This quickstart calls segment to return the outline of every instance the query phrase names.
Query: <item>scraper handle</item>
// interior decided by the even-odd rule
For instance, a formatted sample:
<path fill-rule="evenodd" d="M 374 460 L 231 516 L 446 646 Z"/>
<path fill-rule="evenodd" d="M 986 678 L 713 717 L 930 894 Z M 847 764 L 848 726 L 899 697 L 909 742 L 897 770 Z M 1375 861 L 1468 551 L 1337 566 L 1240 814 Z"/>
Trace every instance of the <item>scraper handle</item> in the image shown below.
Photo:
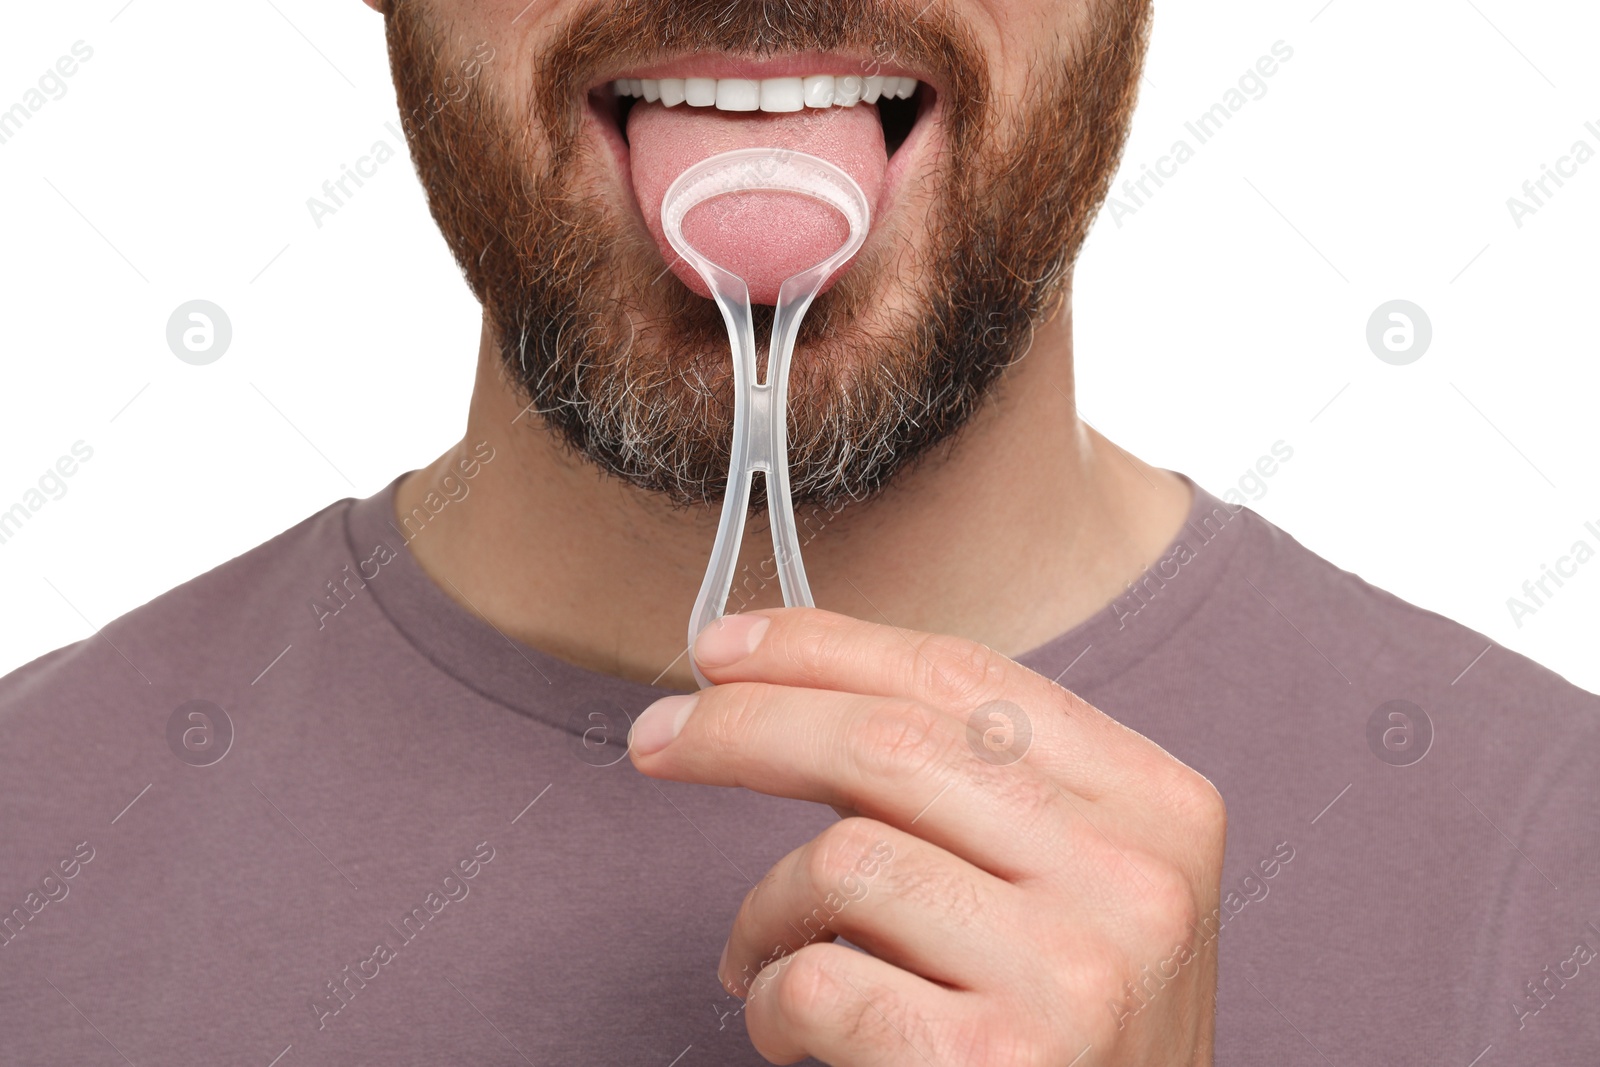
<path fill-rule="evenodd" d="M 687 168 L 669 187 L 663 199 L 661 223 L 671 245 L 707 282 L 726 324 L 733 358 L 735 405 L 729 476 L 713 550 L 688 626 L 689 649 L 701 632 L 722 617 L 731 591 L 749 505 L 751 480 L 755 471 L 764 471 L 778 577 L 786 606 L 813 606 L 792 505 L 787 450 L 787 402 L 789 371 L 800 322 L 826 279 L 860 249 L 868 229 L 871 209 L 862 190 L 845 171 L 815 156 L 787 149 L 746 148 L 718 154 Z M 842 213 L 849 227 L 849 238 L 832 256 L 786 280 L 780 288 L 769 351 L 767 383 L 756 382 L 756 356 L 749 289 L 743 279 L 700 254 L 684 237 L 681 226 L 690 209 L 716 196 L 758 190 L 797 193 L 821 200 Z M 701 688 L 710 684 L 690 657 L 691 668 Z"/>

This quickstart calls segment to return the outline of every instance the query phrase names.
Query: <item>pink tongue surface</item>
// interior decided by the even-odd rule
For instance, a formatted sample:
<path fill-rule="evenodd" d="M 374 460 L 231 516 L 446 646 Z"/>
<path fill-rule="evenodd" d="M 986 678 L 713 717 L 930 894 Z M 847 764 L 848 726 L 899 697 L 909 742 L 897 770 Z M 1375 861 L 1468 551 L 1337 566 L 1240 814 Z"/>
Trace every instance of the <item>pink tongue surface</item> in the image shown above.
<path fill-rule="evenodd" d="M 725 112 L 714 108 L 639 102 L 631 109 L 627 122 L 632 181 L 643 216 L 671 269 L 691 290 L 709 298 L 709 290 L 694 269 L 674 252 L 665 236 L 659 215 L 668 185 L 690 166 L 723 151 L 756 147 L 786 148 L 813 154 L 841 168 L 860 184 L 869 204 L 876 205 L 887 167 L 887 155 L 876 106 L 835 107 L 787 113 Z M 746 279 L 754 303 L 775 304 L 782 281 L 833 255 L 848 238 L 848 225 L 835 209 L 807 195 L 760 191 L 722 195 L 697 206 L 684 218 L 683 235 L 699 253 Z M 830 286 L 848 264 L 828 279 Z"/>

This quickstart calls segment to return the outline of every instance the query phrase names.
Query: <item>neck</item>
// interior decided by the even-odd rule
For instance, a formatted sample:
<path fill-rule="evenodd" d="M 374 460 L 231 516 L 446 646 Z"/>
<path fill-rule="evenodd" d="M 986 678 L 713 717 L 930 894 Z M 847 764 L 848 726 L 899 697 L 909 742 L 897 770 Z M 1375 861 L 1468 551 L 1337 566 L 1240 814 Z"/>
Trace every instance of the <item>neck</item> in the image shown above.
<path fill-rule="evenodd" d="M 900 627 L 967 637 L 1012 656 L 1036 647 L 1103 608 L 1160 555 L 1188 514 L 1189 490 L 1179 478 L 1129 456 L 1078 418 L 1073 387 L 1070 313 L 1065 311 L 1039 330 L 1026 357 L 1011 367 L 987 403 L 951 442 L 932 451 L 876 498 L 834 513 L 797 507 L 807 572 L 818 607 Z M 712 546 L 720 504 L 680 509 L 607 475 L 568 451 L 525 410 L 526 401 L 502 372 L 499 354 L 485 328 L 466 435 L 460 444 L 401 483 L 397 497 L 398 516 L 410 515 L 472 451 L 494 454 L 470 479 L 470 505 L 442 509 L 410 547 L 421 566 L 453 599 L 510 637 L 583 667 L 681 690 L 695 687 L 685 652 L 687 622 Z M 748 525 L 728 611 L 781 606 L 769 532 L 761 519 Z"/>

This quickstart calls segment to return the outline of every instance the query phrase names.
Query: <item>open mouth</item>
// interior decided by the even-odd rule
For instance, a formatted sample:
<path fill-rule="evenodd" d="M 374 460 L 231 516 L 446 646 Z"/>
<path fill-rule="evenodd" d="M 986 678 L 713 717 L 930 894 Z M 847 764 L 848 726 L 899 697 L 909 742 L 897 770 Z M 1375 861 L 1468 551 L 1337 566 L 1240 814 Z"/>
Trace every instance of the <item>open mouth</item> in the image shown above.
<path fill-rule="evenodd" d="M 695 77 L 618 79 L 612 82 L 617 122 L 626 141 L 626 115 L 637 102 L 660 102 L 665 109 L 677 106 L 712 107 L 725 112 L 795 113 L 803 110 L 876 104 L 889 159 L 903 145 L 918 116 L 919 100 L 915 97 L 922 83 L 913 77 L 821 74 L 760 79 Z"/>
<path fill-rule="evenodd" d="M 660 225 L 660 203 L 671 181 L 697 161 L 733 148 L 766 147 L 804 151 L 828 160 L 854 177 L 873 206 L 867 249 L 892 216 L 910 175 L 927 171 L 918 161 L 938 150 L 939 94 L 929 76 L 848 57 L 815 55 L 753 61 L 702 55 L 615 74 L 589 87 L 588 123 L 615 158 L 622 184 L 631 192 L 642 222 L 656 240 L 665 262 L 693 291 L 708 295 L 702 279 L 670 249 Z M 737 263 L 718 256 L 696 240 L 695 246 L 746 278 L 755 303 L 772 303 L 782 279 L 827 257 L 842 241 L 842 221 L 817 204 L 800 205 L 795 195 L 749 192 L 729 195 L 745 203 L 722 211 L 718 239 Z"/>

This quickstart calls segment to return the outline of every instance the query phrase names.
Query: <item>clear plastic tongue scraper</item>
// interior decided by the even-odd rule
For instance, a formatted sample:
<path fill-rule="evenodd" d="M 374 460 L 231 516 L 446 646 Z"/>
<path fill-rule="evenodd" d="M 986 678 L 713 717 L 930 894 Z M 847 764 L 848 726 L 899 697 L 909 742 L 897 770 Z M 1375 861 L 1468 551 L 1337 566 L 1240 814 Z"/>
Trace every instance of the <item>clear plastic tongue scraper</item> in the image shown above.
<path fill-rule="evenodd" d="M 787 389 L 790 364 L 799 324 L 825 280 L 862 247 L 868 228 L 871 210 L 864 193 L 848 174 L 828 161 L 795 150 L 749 147 L 714 155 L 688 168 L 668 188 L 662 204 L 662 226 L 671 245 L 706 281 L 726 323 L 733 359 L 735 402 L 729 476 L 713 550 L 688 626 L 689 648 L 700 632 L 723 616 L 738 559 L 754 470 L 764 471 L 775 561 L 786 606 L 813 606 L 805 574 L 790 494 L 787 448 Z M 756 383 L 757 364 L 751 302 L 746 280 L 703 256 L 686 241 L 681 228 L 686 215 L 696 206 L 723 194 L 771 190 L 809 196 L 835 208 L 849 224 L 849 238 L 833 255 L 782 282 L 779 292 L 768 355 L 766 382 Z M 710 684 L 690 658 L 694 675 L 701 688 Z"/>

